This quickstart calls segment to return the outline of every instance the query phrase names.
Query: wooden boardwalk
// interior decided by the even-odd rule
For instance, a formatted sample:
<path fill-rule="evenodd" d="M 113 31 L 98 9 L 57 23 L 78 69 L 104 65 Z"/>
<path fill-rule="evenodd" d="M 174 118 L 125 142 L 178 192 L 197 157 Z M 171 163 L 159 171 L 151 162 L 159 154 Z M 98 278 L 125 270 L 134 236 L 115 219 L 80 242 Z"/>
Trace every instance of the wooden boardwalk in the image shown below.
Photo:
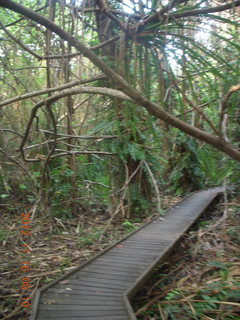
<path fill-rule="evenodd" d="M 173 208 L 169 210 L 163 220 L 160 218 L 156 218 L 116 244 L 105 250 L 100 254 L 68 274 L 44 288 L 38 291 L 35 299 L 30 320 L 82 320 L 136 320 L 129 301 L 143 284 L 151 275 L 159 264 L 176 244 L 180 238 L 192 225 L 201 214 L 223 189 L 221 188 L 215 188 L 194 193 L 183 200 Z"/>

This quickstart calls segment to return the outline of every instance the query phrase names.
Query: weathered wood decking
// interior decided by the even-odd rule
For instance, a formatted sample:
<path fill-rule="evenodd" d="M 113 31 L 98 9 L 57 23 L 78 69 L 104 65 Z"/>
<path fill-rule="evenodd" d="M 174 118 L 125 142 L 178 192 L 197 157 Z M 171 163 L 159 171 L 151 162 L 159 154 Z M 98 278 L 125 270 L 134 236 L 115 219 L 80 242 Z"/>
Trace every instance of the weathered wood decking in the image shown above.
<path fill-rule="evenodd" d="M 157 265 L 164 259 L 180 238 L 191 226 L 201 214 L 223 189 L 215 188 L 194 193 L 186 198 L 168 212 L 164 219 L 157 218 L 142 227 L 129 236 L 120 241 L 89 261 L 58 280 L 37 292 L 30 320 L 84 320 L 136 320 L 129 301 L 154 271 Z"/>

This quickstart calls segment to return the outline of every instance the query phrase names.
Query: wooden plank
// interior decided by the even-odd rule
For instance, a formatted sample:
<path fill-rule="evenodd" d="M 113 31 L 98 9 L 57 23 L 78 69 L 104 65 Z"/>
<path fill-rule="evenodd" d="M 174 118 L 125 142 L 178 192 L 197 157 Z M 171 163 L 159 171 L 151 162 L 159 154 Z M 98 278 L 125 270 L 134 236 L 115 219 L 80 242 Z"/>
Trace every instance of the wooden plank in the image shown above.
<path fill-rule="evenodd" d="M 42 303 L 42 305 L 74 305 L 76 304 L 84 306 L 90 305 L 91 306 L 105 305 L 106 306 L 116 306 L 116 307 L 120 305 L 122 301 L 122 300 L 121 296 L 115 299 L 111 299 L 111 297 L 104 297 L 104 299 L 92 299 L 95 297 L 88 297 L 86 300 L 72 297 L 70 298 L 63 298 L 59 296 L 55 298 L 57 299 L 50 299 L 42 298 L 39 307 Z"/>
<path fill-rule="evenodd" d="M 127 245 L 123 247 L 125 248 L 118 251 L 112 251 L 110 256 L 124 256 L 122 255 L 130 256 L 135 257 L 133 256 L 140 257 L 147 255 L 157 255 L 157 251 L 159 248 L 160 247 L 153 249 L 155 248 L 149 248 L 151 247 L 145 248 L 142 246 L 143 247 L 138 247 L 132 248 Z"/>
<path fill-rule="evenodd" d="M 48 292 L 51 293 L 64 293 L 68 292 L 74 295 L 78 295 L 82 293 L 88 294 L 90 295 L 94 293 L 96 295 L 114 295 L 119 296 L 119 293 L 117 293 L 122 291 L 120 290 L 116 290 L 110 289 L 108 290 L 104 288 L 93 288 L 85 286 L 82 286 L 77 289 L 72 289 L 68 290 L 68 288 L 55 288 L 57 287 L 50 288 Z M 47 292 L 46 293 L 47 295 Z"/>
<path fill-rule="evenodd" d="M 95 312 L 97 312 L 94 314 L 108 314 L 114 310 L 115 311 L 116 310 L 115 306 L 110 306 L 102 304 L 97 306 L 95 304 L 93 309 L 93 305 L 80 305 L 76 304 L 72 305 L 66 305 L 62 304 L 56 305 L 52 305 L 40 304 L 39 307 L 39 311 L 49 312 L 53 313 L 58 312 L 60 315 L 60 312 L 67 313 L 70 311 L 73 311 L 79 314 L 83 312 L 87 312 L 91 314 L 93 310 Z M 118 303 L 117 311 L 122 313 L 123 315 L 125 312 L 124 305 L 122 301 L 121 305 L 119 304 Z"/>
<path fill-rule="evenodd" d="M 108 294 L 101 294 L 101 295 L 93 293 L 80 293 L 70 294 L 68 295 L 63 293 L 55 292 L 50 293 L 45 295 L 41 297 L 40 301 L 49 301 L 52 299 L 57 299 L 61 300 L 69 299 L 83 301 L 83 300 L 96 301 L 106 301 L 107 298 L 107 300 L 120 301 L 122 300 L 121 295 L 118 294 L 116 295 L 110 293 Z"/>
<path fill-rule="evenodd" d="M 133 269 L 132 264 L 130 263 L 125 262 L 121 261 L 121 264 L 119 261 L 115 261 L 115 260 L 111 262 L 111 266 L 109 263 L 109 260 L 107 261 L 98 260 L 98 261 L 94 263 L 94 268 L 95 266 L 98 271 L 98 267 L 100 268 L 101 266 L 105 268 L 107 270 L 117 271 L 121 271 L 126 270 L 126 272 L 129 272 L 136 273 L 136 269 Z M 139 270 L 140 269 L 144 269 L 144 266 L 140 265 L 138 265 Z M 86 270 L 88 270 L 87 268 Z"/>
<path fill-rule="evenodd" d="M 92 277 L 105 278 L 115 280 L 122 280 L 131 281 L 131 280 L 136 278 L 136 274 L 130 275 L 127 273 L 123 271 L 124 272 L 116 272 L 109 270 L 108 271 L 105 269 L 97 269 L 99 270 L 85 271 L 84 270 L 79 274 L 82 276 L 88 277 Z M 78 278 L 80 276 L 74 276 L 76 277 L 72 277 L 72 279 Z"/>
<path fill-rule="evenodd" d="M 76 279 L 72 279 L 69 281 L 88 281 L 93 280 L 90 282 L 103 283 L 111 283 L 120 284 L 124 282 L 130 282 L 135 279 L 136 279 L 136 276 L 132 277 L 130 277 L 125 273 L 124 273 L 120 276 L 112 275 L 97 273 L 85 273 L 81 275 L 81 278 Z"/>
<path fill-rule="evenodd" d="M 85 319 L 88 319 L 88 317 L 93 316 L 99 316 L 101 315 L 103 317 L 108 316 L 112 316 L 112 319 L 116 319 L 113 317 L 118 316 L 126 316 L 126 311 L 124 308 L 122 309 L 119 308 L 111 310 L 104 310 L 100 313 L 99 311 L 95 311 L 92 307 L 92 310 L 86 311 L 72 310 L 74 311 L 68 310 L 70 311 L 58 310 L 60 311 L 56 310 L 49 311 L 39 310 L 38 313 L 40 317 L 46 317 L 45 319 L 55 318 L 60 319 L 67 316 L 69 320 L 73 317 L 85 317 Z"/>
<path fill-rule="evenodd" d="M 118 281 L 116 281 L 104 279 L 95 279 L 87 278 L 89 279 L 81 280 L 77 280 L 71 281 L 69 285 L 71 288 L 83 286 L 95 287 L 100 288 L 110 288 L 114 289 L 116 288 L 120 289 L 122 288 L 126 288 L 126 284 L 130 282 Z"/>
<path fill-rule="evenodd" d="M 139 263 L 143 264 L 147 264 L 151 258 L 152 257 L 135 257 L 128 256 L 124 257 L 124 265 L 136 265 Z M 120 265 L 121 264 L 123 263 L 123 259 L 122 257 L 112 256 L 108 256 L 104 257 L 101 257 L 99 260 L 99 262 L 108 262 L 110 265 L 111 261 L 113 264 L 111 265 L 115 266 L 114 265 L 117 261 Z"/>
<path fill-rule="evenodd" d="M 96 268 L 97 266 L 97 271 L 95 271 L 92 269 L 84 270 L 83 272 L 87 274 L 87 273 L 92 274 L 100 274 L 98 275 L 104 274 L 102 275 L 116 276 L 120 278 L 125 276 L 131 278 L 129 279 L 135 278 L 139 272 L 131 270 L 132 269 L 126 269 L 114 270 L 111 268 L 105 268 L 105 266 L 99 265 L 95 265 Z"/>

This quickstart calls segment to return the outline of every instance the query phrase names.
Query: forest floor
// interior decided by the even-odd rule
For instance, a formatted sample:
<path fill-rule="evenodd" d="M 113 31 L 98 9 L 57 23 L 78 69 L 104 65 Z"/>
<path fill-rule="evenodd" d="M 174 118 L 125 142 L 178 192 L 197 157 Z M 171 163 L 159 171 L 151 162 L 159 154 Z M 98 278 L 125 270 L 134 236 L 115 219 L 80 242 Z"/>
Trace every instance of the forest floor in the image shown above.
<path fill-rule="evenodd" d="M 222 320 L 235 319 L 240 319 L 240 310 L 235 296 L 240 295 L 240 257 L 237 249 L 240 243 L 240 231 L 239 216 L 240 202 L 233 201 L 228 208 L 227 219 L 218 225 L 219 211 L 215 213 L 210 221 L 203 220 L 199 223 L 200 229 L 191 232 L 185 241 L 181 242 L 180 249 L 158 271 L 148 284 L 142 290 L 134 302 L 138 318 L 142 320 L 195 319 L 209 320 L 214 319 Z M 53 217 L 41 217 L 36 214 L 30 225 L 31 235 L 30 252 L 25 255 L 18 250 L 22 243 L 21 232 L 20 211 L 13 208 L 9 210 L 2 210 L 0 233 L 1 251 L 1 261 L 0 319 L 25 320 L 29 318 L 30 307 L 23 310 L 20 304 L 24 295 L 29 295 L 32 300 L 37 289 L 50 282 L 84 262 L 114 242 L 152 218 L 156 213 L 143 217 L 141 221 L 133 218 L 130 223 L 120 216 L 112 222 L 105 234 L 101 236 L 108 221 L 103 214 L 96 212 L 85 213 L 72 220 Z M 165 207 L 170 207 L 181 199 L 166 197 L 163 202 Z M 20 282 L 24 275 L 31 280 L 27 290 L 22 290 Z M 27 259 L 31 269 L 24 272 L 20 268 Z M 189 316 L 207 309 L 206 314 L 200 317 Z M 230 315 L 225 318 L 220 316 L 221 312 L 227 311 Z M 209 317 L 209 308 L 216 317 Z M 232 297 L 228 295 L 232 292 Z M 208 295 L 210 300 L 206 300 Z M 223 206 L 220 211 L 224 210 Z"/>
<path fill-rule="evenodd" d="M 181 241 L 175 251 L 163 265 L 161 265 L 154 275 L 138 294 L 134 299 L 133 303 L 137 319 L 142 320 L 232 320 L 240 320 L 240 210 L 240 201 L 232 200 L 227 206 L 223 204 L 216 209 L 212 214 L 210 219 L 203 218 L 198 224 L 195 230 L 190 232 L 185 240 Z"/>

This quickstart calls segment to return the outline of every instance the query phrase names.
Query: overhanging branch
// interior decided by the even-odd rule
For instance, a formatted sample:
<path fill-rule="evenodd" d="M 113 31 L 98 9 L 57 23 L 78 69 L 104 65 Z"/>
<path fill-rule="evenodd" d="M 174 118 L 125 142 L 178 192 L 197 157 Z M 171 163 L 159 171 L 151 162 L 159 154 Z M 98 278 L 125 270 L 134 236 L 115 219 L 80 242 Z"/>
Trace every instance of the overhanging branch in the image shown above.
<path fill-rule="evenodd" d="M 79 80 L 70 82 L 59 86 L 42 90 L 32 92 L 22 95 L 11 98 L 0 102 L 0 108 L 14 102 L 23 100 L 27 99 L 41 95 L 50 93 L 63 90 L 66 89 L 82 84 L 90 83 L 99 80 L 104 79 L 107 77 L 104 75 L 100 74 L 91 78 L 83 80 Z"/>

